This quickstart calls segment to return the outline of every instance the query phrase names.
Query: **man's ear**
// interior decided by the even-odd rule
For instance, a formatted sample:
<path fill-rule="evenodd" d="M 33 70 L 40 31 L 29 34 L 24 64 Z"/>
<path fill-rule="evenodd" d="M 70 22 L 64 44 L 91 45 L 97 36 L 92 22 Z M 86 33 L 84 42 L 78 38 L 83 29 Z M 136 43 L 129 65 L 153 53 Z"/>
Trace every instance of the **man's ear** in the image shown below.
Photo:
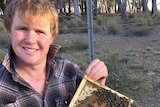
<path fill-rule="evenodd" d="M 51 41 L 50 45 L 51 44 L 53 43 L 56 36 L 54 35 L 52 35 Z"/>

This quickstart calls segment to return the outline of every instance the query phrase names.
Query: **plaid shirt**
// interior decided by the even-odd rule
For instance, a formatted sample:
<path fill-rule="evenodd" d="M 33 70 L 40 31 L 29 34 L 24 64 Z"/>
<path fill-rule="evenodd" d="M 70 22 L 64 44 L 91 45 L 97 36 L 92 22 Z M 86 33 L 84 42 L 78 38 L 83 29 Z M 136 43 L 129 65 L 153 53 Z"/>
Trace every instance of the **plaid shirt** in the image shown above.
<path fill-rule="evenodd" d="M 14 69 L 10 67 L 9 60 L 5 60 L 8 58 L 5 58 L 4 62 L 0 64 L 0 107 L 67 107 L 69 104 L 80 82 L 82 78 L 79 67 L 76 65 L 65 59 L 55 57 L 51 60 L 51 64 L 48 68 L 46 73 L 47 73 L 46 81 L 45 85 L 44 94 L 43 96 L 41 95 L 37 92 L 26 82 L 21 78 L 19 76 L 15 71 Z"/>

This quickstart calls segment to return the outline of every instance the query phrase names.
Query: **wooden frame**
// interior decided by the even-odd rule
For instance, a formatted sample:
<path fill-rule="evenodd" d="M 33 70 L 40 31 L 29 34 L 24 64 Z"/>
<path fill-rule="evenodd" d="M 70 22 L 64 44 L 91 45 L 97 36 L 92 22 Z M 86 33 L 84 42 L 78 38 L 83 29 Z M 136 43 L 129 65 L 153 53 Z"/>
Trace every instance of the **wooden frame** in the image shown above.
<path fill-rule="evenodd" d="M 81 82 L 75 94 L 72 99 L 70 104 L 69 107 L 131 107 L 131 104 L 133 104 L 133 100 L 122 94 L 106 86 L 100 84 L 90 79 L 86 76 L 85 75 Z"/>

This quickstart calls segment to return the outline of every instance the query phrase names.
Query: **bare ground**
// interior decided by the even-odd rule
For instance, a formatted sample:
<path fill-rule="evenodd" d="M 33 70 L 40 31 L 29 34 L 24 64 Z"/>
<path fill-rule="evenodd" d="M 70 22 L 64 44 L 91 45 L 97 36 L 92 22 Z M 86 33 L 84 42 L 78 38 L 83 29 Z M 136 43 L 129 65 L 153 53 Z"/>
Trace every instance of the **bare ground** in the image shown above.
<path fill-rule="evenodd" d="M 118 65 L 121 67 L 121 72 L 124 73 L 124 81 L 121 81 L 122 77 L 123 76 L 119 76 L 120 73 L 116 71 L 109 71 L 109 76 L 114 74 L 114 76 L 117 72 L 117 78 L 115 78 L 116 76 L 113 78 L 118 81 L 109 82 L 111 83 L 107 84 L 105 84 L 118 91 L 134 99 L 140 106 L 145 107 L 160 107 L 160 53 L 160 26 L 157 26 L 157 30 L 154 31 L 153 35 L 148 36 L 136 37 L 137 36 L 128 37 L 121 35 L 116 35 L 94 34 L 94 48 L 95 58 L 99 58 L 105 62 L 107 63 L 110 61 L 107 61 L 111 55 L 116 55 L 115 62 L 116 63 L 115 66 Z M 84 52 L 79 51 L 79 52 L 68 50 L 66 50 L 65 53 L 60 53 L 59 55 L 66 58 L 71 60 L 76 63 L 80 64 L 80 66 L 86 66 L 86 64 L 84 64 L 88 59 L 88 50 Z M 87 34 L 66 34 L 62 35 L 58 35 L 57 39 L 55 42 L 62 46 L 62 48 L 65 47 L 70 44 L 74 41 L 86 41 L 87 43 Z M 116 82 L 121 82 L 119 81 L 124 82 L 125 86 L 125 87 L 120 88 L 116 86 Z M 125 63 L 123 62 L 117 62 L 121 60 L 118 59 L 127 59 Z M 69 47 L 72 48 L 73 45 Z M 80 60 L 83 62 L 78 62 Z"/>
<path fill-rule="evenodd" d="M 102 32 L 93 35 L 94 37 L 94 57 L 103 60 L 106 64 L 108 68 L 109 72 L 109 76 L 106 85 L 135 100 L 140 106 L 145 107 L 160 107 L 160 30 L 160 26 L 157 26 L 153 33 L 149 36 L 140 36 L 142 37 L 133 36 L 127 37 L 123 35 L 109 35 Z M 62 48 L 58 54 L 59 56 L 64 57 L 76 63 L 84 70 L 88 64 L 89 56 L 88 52 L 89 53 L 87 49 L 82 50 L 81 48 L 85 48 L 85 45 L 89 46 L 88 45 L 87 32 L 86 34 L 82 33 L 84 34 L 64 34 L 58 35 L 56 41 L 55 39 L 55 43 L 60 45 L 63 47 Z M 76 49 L 77 45 L 81 47 Z M 84 45 L 84 47 L 81 46 L 79 45 Z M 2 49 L 0 50 L 4 50 L 6 49 Z"/>

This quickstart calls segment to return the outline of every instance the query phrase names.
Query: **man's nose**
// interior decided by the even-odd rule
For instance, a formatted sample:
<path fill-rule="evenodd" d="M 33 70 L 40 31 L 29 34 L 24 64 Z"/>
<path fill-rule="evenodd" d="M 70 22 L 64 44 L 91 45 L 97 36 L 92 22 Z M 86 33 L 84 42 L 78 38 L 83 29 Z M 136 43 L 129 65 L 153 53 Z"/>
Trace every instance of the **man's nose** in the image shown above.
<path fill-rule="evenodd" d="M 37 38 L 36 32 L 32 31 L 34 30 L 29 30 L 26 34 L 25 36 L 27 37 L 25 37 L 27 42 L 32 43 L 36 42 Z"/>

